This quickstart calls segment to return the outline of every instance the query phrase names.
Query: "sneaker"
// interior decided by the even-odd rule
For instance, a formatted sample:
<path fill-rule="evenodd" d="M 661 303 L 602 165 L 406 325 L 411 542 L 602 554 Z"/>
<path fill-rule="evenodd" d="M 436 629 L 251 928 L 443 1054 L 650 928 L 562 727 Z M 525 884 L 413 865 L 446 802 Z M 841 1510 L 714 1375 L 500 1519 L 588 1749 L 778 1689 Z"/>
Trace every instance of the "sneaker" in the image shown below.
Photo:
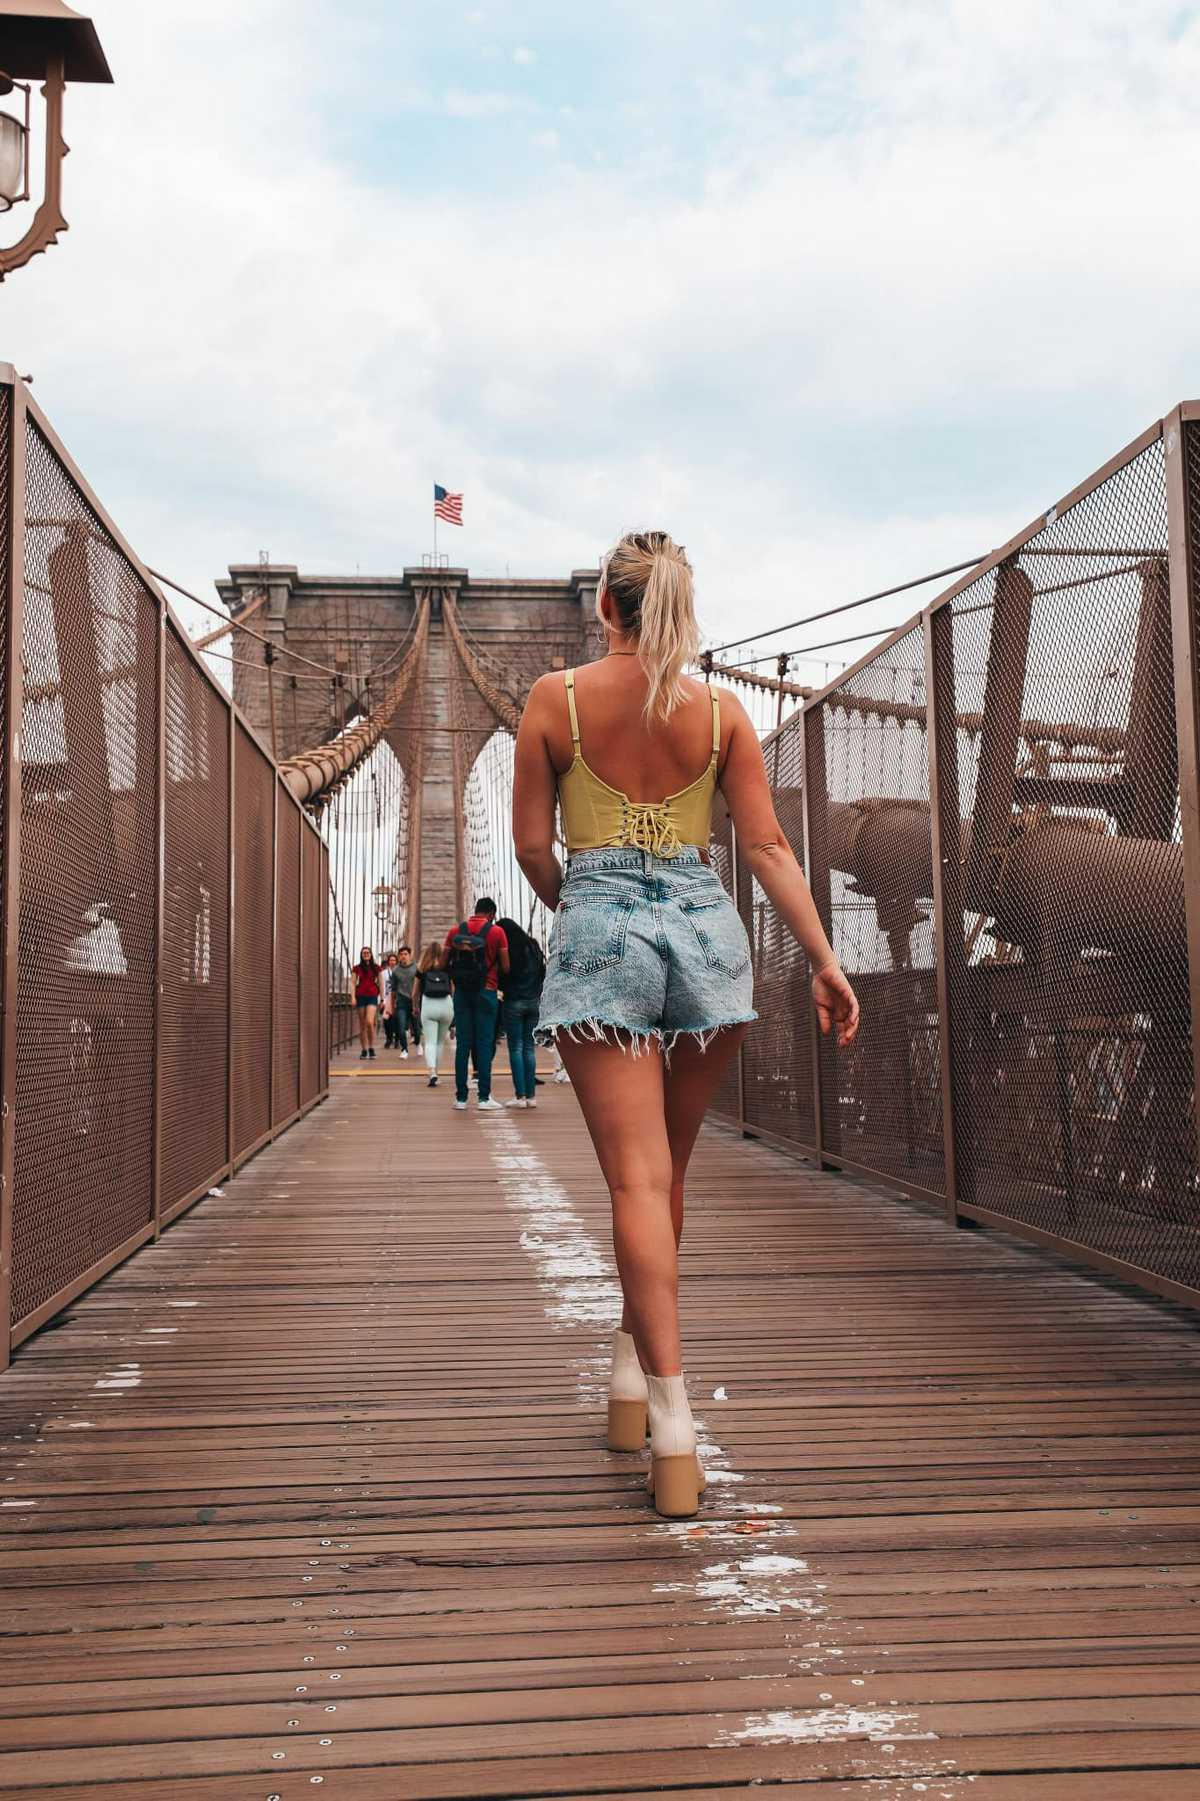
<path fill-rule="evenodd" d="M 371 1047 L 367 1053 L 370 1059 L 375 1059 L 376 1053 L 374 1047 Z"/>
<path fill-rule="evenodd" d="M 503 1104 L 508 1108 L 522 1109 L 531 1104 L 522 1098 L 512 1098 Z"/>
<path fill-rule="evenodd" d="M 438 1076 L 435 1074 L 428 1078 L 427 1086 L 431 1088 L 438 1086 Z"/>
<path fill-rule="evenodd" d="M 365 1048 L 360 1051 L 360 1060 L 366 1060 L 368 1056 L 367 1050 Z"/>
<path fill-rule="evenodd" d="M 564 1084 L 569 1083 L 570 1079 L 565 1069 L 559 1069 L 555 1074 L 553 1078 L 554 1083 L 559 1084 Z"/>
<path fill-rule="evenodd" d="M 456 1099 L 453 1104 L 456 1110 L 464 1111 L 467 1110 L 467 1102 Z"/>
<path fill-rule="evenodd" d="M 503 1110 L 502 1105 L 490 1097 L 486 1099 L 477 1101 L 477 1111 L 499 1112 Z"/>
<path fill-rule="evenodd" d="M 402 1049 L 400 1055 L 401 1053 L 401 1058 L 407 1060 L 408 1056 L 408 1052 L 407 1049 Z"/>
<path fill-rule="evenodd" d="M 530 1097 L 525 1100 L 525 1105 L 526 1109 L 535 1109 L 538 1103 L 535 1098 Z"/>

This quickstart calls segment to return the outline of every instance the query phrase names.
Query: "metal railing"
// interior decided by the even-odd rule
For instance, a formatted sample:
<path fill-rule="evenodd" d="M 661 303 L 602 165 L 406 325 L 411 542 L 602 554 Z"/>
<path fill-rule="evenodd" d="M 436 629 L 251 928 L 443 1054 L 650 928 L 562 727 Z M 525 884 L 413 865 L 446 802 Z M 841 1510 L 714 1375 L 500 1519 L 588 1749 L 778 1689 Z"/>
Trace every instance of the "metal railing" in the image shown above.
<path fill-rule="evenodd" d="M 153 578 L 119 534 L 11 366 L 0 366 L 0 723 L 5 752 L 0 778 L 3 855 L 0 914 L 5 949 L 0 1058 L 0 1367 L 12 1348 L 321 1099 L 328 1090 L 327 875 L 325 847 L 262 745 L 200 661 Z"/>
<path fill-rule="evenodd" d="M 1194 1095 L 1200 976 L 1200 730 L 1197 712 L 1197 567 L 1200 562 L 1200 402 L 1171 413 L 800 708 L 764 741 L 780 819 L 805 868 L 826 929 L 863 1005 L 863 1029 L 848 1051 L 817 1037 L 810 1002 L 808 969 L 740 855 L 727 820 L 716 836 L 717 859 L 751 936 L 760 1016 L 719 1099 L 719 1111 L 744 1131 L 934 1201 L 952 1222 L 993 1224 L 1177 1299 L 1200 1303 L 1200 1168 Z"/>

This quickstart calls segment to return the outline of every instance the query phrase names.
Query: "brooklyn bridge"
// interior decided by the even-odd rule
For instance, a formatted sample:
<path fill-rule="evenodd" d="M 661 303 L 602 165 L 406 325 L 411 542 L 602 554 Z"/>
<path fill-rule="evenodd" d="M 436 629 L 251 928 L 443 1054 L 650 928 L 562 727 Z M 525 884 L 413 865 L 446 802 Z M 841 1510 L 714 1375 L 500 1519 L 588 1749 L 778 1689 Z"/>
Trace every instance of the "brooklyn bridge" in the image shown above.
<path fill-rule="evenodd" d="M 512 856 L 512 738 L 532 680 L 595 656 L 595 567 L 544 580 L 483 578 L 429 558 L 394 578 L 316 575 L 266 557 L 221 578 L 216 619 L 144 565 L 12 367 L 0 369 L 3 1038 L 0 1042 L 1 1791 L 7 1796 L 290 1801 L 316 1786 L 340 1797 L 719 1795 L 767 1784 L 815 1797 L 1184 1801 L 1200 1782 L 1200 1345 L 1200 1191 L 1194 1099 L 1200 975 L 1200 402 L 1178 406 L 820 689 L 726 652 L 695 671 L 739 693 L 757 723 L 779 814 L 864 1013 L 851 1047 L 816 1034 L 806 966 L 719 816 L 709 854 L 748 928 L 759 1012 L 696 1153 L 682 1257 L 684 1325 L 710 1483 L 697 1518 L 667 1523 L 646 1507 L 643 1459 L 603 1447 L 603 1355 L 620 1307 L 603 1189 L 570 1086 L 544 1078 L 537 1111 L 458 1117 L 409 1060 L 351 1054 L 351 966 L 365 942 L 383 951 L 441 936 L 484 890 L 544 943 L 548 922 Z"/>

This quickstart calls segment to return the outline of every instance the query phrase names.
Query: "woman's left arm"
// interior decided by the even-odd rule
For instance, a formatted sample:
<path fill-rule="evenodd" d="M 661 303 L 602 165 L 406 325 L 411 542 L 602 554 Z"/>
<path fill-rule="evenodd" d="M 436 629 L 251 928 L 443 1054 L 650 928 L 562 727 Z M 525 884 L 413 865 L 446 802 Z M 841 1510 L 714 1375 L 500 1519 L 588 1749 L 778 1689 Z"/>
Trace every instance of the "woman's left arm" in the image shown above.
<path fill-rule="evenodd" d="M 539 899 L 552 911 L 557 908 L 563 879 L 561 866 L 554 850 L 554 837 L 557 779 L 544 732 L 548 690 L 553 677 L 543 676 L 534 684 L 527 701 L 516 740 L 513 806 L 513 835 L 518 863 Z"/>

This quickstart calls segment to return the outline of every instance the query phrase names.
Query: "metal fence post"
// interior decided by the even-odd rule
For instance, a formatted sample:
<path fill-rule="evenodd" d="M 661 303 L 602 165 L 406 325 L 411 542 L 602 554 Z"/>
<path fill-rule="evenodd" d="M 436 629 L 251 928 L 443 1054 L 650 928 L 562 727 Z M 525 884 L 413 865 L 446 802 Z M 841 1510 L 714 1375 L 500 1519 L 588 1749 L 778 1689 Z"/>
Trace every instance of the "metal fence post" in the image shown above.
<path fill-rule="evenodd" d="M 826 821 L 827 799 L 823 709 L 820 702 L 802 709 L 800 723 L 803 850 L 805 875 L 822 923 L 832 940 L 831 899 L 828 860 L 823 851 L 819 858 L 813 848 L 819 831 L 822 847 L 827 842 Z M 815 1158 L 819 1168 L 825 1167 L 820 1034 L 815 1008 L 809 1007 L 809 1040 L 812 1074 Z"/>
<path fill-rule="evenodd" d="M 1198 690 L 1198 586 L 1196 560 L 1200 550 L 1191 533 L 1189 515 L 1193 507 L 1200 518 L 1200 471 L 1189 480 L 1189 445 L 1184 434 L 1200 430 L 1196 424 L 1185 425 L 1179 407 L 1163 420 L 1168 530 L 1168 566 L 1180 801 L 1193 1075 L 1194 1085 L 1200 1072 L 1200 718 Z M 1200 1108 L 1193 1099 L 1193 1134 L 1200 1133 Z"/>
<path fill-rule="evenodd" d="M 737 1124 L 739 1133 L 744 1133 L 746 1123 L 745 1108 L 745 1048 L 746 1034 L 742 1033 L 736 1053 L 737 1108 Z M 741 889 L 738 836 L 730 816 L 730 874 L 733 904 L 740 917 L 740 893 Z"/>
<path fill-rule="evenodd" d="M 304 1069 L 305 1061 L 304 1043 L 306 1032 L 306 1020 L 304 1003 L 307 950 L 305 939 L 306 918 L 305 897 L 305 870 L 306 866 L 305 845 L 306 822 L 301 812 L 297 871 L 298 891 L 298 963 L 296 985 L 296 1002 L 298 1026 L 297 1043 L 297 1107 L 303 1107 L 305 1103 Z"/>
<path fill-rule="evenodd" d="M 954 1070 L 954 991 L 966 974 L 963 934 L 963 879 L 957 756 L 957 721 L 953 659 L 953 617 L 949 605 L 923 614 L 926 707 L 926 730 L 930 807 L 933 920 L 946 1211 L 948 1223 L 959 1225 L 958 1205 L 960 1180 L 969 1172 L 970 1144 L 959 1145 Z"/>
<path fill-rule="evenodd" d="M 273 926 L 270 983 L 268 1063 L 268 1123 L 272 1129 L 276 1124 L 276 1009 L 279 984 L 279 923 L 281 915 L 279 872 L 279 814 L 281 778 L 276 770 L 272 786 L 272 904 Z"/>
<path fill-rule="evenodd" d="M 12 1335 L 12 1270 L 14 1174 L 16 1017 L 19 933 L 21 788 L 20 738 L 23 706 L 22 652 L 23 632 L 25 504 L 25 399 L 23 385 L 10 374 L 6 383 L 9 403 L 6 492 L 0 499 L 5 529 L 3 587 L 6 591 L 3 652 L 4 790 L 2 909 L 4 952 L 2 1006 L 3 1038 L 0 1050 L 0 1338 L 0 1370 L 8 1367 Z"/>
<path fill-rule="evenodd" d="M 157 680 L 156 689 L 157 721 L 157 857 L 153 1034 L 152 1111 L 152 1215 L 155 1240 L 161 1235 L 162 1218 L 163 1109 L 162 1105 L 165 913 L 166 891 L 166 710 L 167 688 L 166 662 L 167 612 L 165 601 L 159 596 Z"/>
<path fill-rule="evenodd" d="M 236 813 L 237 799 L 236 766 L 237 733 L 235 708 L 230 700 L 228 704 L 228 881 L 226 1042 L 227 1054 L 227 1158 L 230 1173 L 234 1167 L 236 1140 L 234 1044 L 234 1020 L 237 874 L 236 867 Z"/>

